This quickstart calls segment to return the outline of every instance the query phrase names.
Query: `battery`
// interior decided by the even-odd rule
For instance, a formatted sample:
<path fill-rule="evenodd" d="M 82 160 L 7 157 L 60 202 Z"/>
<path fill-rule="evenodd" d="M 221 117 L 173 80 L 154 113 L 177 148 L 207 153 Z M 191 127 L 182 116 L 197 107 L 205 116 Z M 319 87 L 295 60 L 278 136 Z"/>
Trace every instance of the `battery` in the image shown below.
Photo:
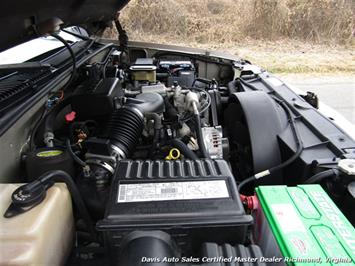
<path fill-rule="evenodd" d="M 103 232 L 109 245 L 113 248 L 119 247 L 121 239 L 128 233 L 135 230 L 145 231 L 150 230 L 160 230 L 169 233 L 182 251 L 188 253 L 191 249 L 198 248 L 202 242 L 215 242 L 220 243 L 229 242 L 233 244 L 245 242 L 247 230 L 253 221 L 252 216 L 246 215 L 236 187 L 234 178 L 226 161 L 222 160 L 207 160 L 183 160 L 169 161 L 155 160 L 151 161 L 129 160 L 120 161 L 114 178 L 109 202 L 106 209 L 105 218 L 97 223 L 97 229 Z"/>
<path fill-rule="evenodd" d="M 255 238 L 262 249 L 265 257 L 280 256 L 284 258 L 284 263 L 288 265 L 352 265 L 355 261 L 355 229 L 342 213 L 337 207 L 320 185 L 301 185 L 296 187 L 276 186 L 261 186 L 256 189 L 256 193 L 259 203 L 259 211 L 256 215 L 256 221 Z"/>

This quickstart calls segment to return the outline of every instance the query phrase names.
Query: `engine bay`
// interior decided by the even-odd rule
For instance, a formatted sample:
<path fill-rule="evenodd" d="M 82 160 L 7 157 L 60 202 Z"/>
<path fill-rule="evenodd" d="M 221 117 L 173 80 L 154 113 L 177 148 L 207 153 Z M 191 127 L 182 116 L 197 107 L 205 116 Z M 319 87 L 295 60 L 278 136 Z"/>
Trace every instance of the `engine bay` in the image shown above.
<path fill-rule="evenodd" d="M 139 265 L 145 257 L 147 265 L 205 265 L 210 261 L 193 260 L 197 258 L 252 256 L 260 258 L 266 251 L 260 248 L 262 241 L 255 239 L 256 216 L 255 187 L 270 185 L 295 186 L 305 184 L 320 184 L 350 222 L 354 225 L 354 170 L 348 165 L 354 165 L 354 141 L 317 112 L 310 102 L 287 89 L 283 83 L 268 73 L 254 67 L 247 61 L 238 61 L 193 53 L 133 47 L 123 52 L 117 45 L 111 45 L 82 63 L 73 74 L 75 78 L 51 93 L 37 114 L 19 163 L 24 180 L 29 185 L 16 189 L 12 196 L 12 203 L 5 213 L 9 221 L 40 205 L 55 182 L 65 182 L 72 197 L 75 238 L 67 264 L 72 265 L 104 264 L 117 265 Z M 152 261 L 156 258 L 176 258 L 181 258 L 177 261 Z M 266 263 L 259 260 L 257 266 Z"/>
<path fill-rule="evenodd" d="M 103 185 L 110 183 L 119 161 L 126 159 L 137 160 L 170 160 L 187 159 L 194 160 L 201 158 L 222 159 L 228 156 L 229 148 L 228 139 L 223 137 L 223 130 L 218 120 L 221 115 L 218 111 L 222 108 L 222 97 L 216 80 L 199 79 L 192 61 L 173 61 L 159 60 L 158 67 L 153 64 L 153 59 L 139 58 L 127 69 L 120 69 L 116 58 L 115 51 L 111 51 L 106 60 L 103 76 L 85 76 L 89 73 L 101 73 L 99 65 L 87 65 L 82 70 L 84 80 L 71 92 L 57 103 L 49 103 L 55 105 L 50 113 L 44 119 L 43 132 L 34 135 L 34 146 L 45 144 L 47 148 L 38 150 L 34 149 L 33 154 L 28 154 L 27 172 L 29 180 L 33 180 L 41 174 L 51 169 L 64 170 L 72 175 L 76 175 L 74 167 L 69 168 L 68 163 L 65 159 L 61 166 L 60 162 L 55 162 L 53 166 L 45 163 L 46 158 L 45 153 L 57 153 L 63 156 L 67 153 L 71 154 L 75 161 L 83 167 L 83 175 L 97 183 Z M 57 149 L 66 146 L 64 150 Z M 59 99 L 54 98 L 54 102 Z"/>

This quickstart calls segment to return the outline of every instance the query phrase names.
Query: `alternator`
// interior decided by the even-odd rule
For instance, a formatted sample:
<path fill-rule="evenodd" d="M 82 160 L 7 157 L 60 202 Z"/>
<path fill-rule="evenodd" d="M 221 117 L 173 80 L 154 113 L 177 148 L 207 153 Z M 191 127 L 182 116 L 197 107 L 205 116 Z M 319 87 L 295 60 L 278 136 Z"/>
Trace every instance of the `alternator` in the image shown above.
<path fill-rule="evenodd" d="M 212 159 L 223 158 L 229 150 L 229 143 L 227 138 L 223 138 L 222 135 L 222 128 L 221 126 L 217 126 L 215 127 L 203 127 L 202 129 L 202 133 L 206 149 L 208 153 Z"/>

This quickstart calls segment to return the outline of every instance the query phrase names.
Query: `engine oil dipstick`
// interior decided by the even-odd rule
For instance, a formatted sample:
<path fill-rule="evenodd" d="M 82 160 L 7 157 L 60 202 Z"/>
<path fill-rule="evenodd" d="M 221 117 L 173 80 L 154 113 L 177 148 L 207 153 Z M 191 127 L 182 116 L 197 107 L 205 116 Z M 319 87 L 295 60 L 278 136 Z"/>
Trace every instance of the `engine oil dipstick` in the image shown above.
<path fill-rule="evenodd" d="M 172 148 L 169 152 L 168 156 L 165 157 L 165 160 L 175 160 L 179 159 L 181 154 L 179 149 L 175 148 Z"/>

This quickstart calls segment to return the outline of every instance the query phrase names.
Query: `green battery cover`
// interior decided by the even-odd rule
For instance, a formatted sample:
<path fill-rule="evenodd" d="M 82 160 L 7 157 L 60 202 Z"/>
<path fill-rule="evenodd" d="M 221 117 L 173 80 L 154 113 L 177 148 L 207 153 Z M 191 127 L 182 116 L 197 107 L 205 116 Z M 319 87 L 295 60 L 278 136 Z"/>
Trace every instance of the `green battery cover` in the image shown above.
<path fill-rule="evenodd" d="M 287 258 L 285 262 L 289 265 L 355 265 L 355 229 L 330 198 L 320 185 L 301 185 L 296 187 L 278 186 L 261 186 L 255 189 L 262 210 L 283 256 Z"/>

